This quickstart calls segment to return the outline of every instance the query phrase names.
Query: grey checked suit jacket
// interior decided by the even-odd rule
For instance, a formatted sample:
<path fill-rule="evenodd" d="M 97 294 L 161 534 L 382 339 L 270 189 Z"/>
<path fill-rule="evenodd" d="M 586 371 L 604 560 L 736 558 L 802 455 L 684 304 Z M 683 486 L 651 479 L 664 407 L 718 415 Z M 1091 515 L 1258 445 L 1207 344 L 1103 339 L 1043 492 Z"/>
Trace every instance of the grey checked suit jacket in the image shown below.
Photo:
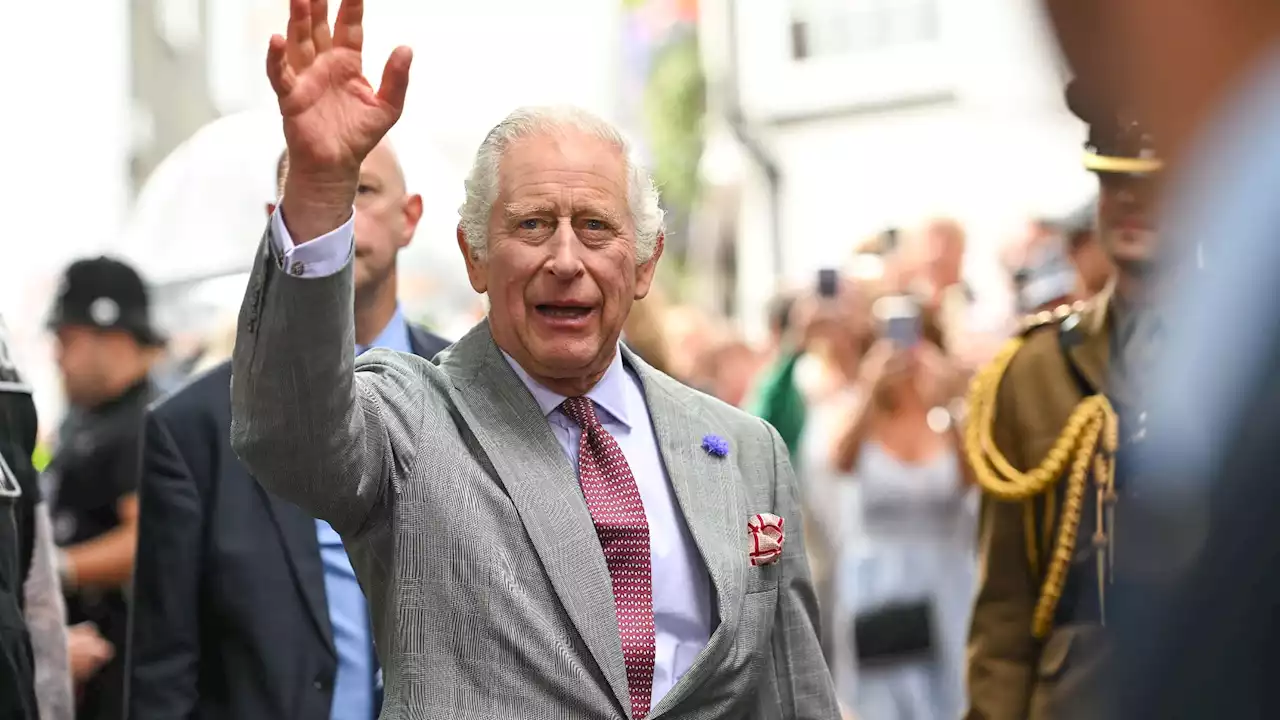
<path fill-rule="evenodd" d="M 329 522 L 341 534 L 369 601 L 386 686 L 382 718 L 567 720 L 630 718 L 626 678 L 610 578 L 575 472 L 534 399 L 504 360 L 484 322 L 432 361 L 379 349 L 353 360 L 352 266 L 330 277 L 303 279 L 284 273 L 264 237 L 241 311 L 232 382 L 232 445 L 255 477 L 269 490 Z M 624 350 L 626 360 L 641 378 L 665 467 L 714 586 L 718 626 L 690 669 L 648 717 L 688 720 L 838 719 L 832 684 L 818 644 L 816 603 L 809 577 L 794 479 L 785 448 L 770 425 L 676 383 Z M 772 566 L 749 566 L 747 517 L 771 511 L 787 520 L 784 556 Z M 719 434 L 731 444 L 727 457 L 712 456 L 699 447 L 705 434 Z"/>

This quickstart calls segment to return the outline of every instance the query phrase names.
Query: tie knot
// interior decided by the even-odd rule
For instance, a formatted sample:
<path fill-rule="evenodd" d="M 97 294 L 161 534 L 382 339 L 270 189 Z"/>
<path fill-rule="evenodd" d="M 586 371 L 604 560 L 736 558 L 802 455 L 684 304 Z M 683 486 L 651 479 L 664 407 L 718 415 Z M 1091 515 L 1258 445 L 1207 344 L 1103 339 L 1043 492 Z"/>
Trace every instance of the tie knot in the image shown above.
<path fill-rule="evenodd" d="M 584 431 L 589 431 L 600 426 L 592 400 L 584 396 L 565 398 L 560 407 L 563 413 L 574 420 Z"/>

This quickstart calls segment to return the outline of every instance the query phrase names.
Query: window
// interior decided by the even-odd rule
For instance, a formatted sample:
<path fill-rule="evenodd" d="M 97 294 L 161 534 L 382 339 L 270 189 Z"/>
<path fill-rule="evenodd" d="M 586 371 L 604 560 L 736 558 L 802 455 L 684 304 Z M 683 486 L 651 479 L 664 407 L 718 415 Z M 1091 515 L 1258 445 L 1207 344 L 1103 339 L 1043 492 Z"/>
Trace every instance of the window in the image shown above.
<path fill-rule="evenodd" d="M 955 96 L 957 64 L 952 62 L 948 42 L 957 16 L 965 12 L 963 4 L 933 0 L 729 0 L 734 8 L 740 83 L 739 92 L 745 114 L 763 122 L 784 122 L 835 113 L 857 112 L 861 108 L 881 108 L 898 104 L 946 101 Z"/>
<path fill-rule="evenodd" d="M 892 48 L 936 42 L 938 38 L 937 0 L 791 0 L 790 34 L 791 56 L 796 62 L 814 58 L 862 55 Z"/>

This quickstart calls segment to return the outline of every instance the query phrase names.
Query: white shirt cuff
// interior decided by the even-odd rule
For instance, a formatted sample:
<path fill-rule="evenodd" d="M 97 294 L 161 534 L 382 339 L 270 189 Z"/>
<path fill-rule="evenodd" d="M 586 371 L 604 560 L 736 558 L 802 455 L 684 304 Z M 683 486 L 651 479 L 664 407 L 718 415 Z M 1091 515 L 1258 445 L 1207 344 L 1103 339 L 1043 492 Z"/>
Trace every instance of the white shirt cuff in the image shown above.
<path fill-rule="evenodd" d="M 282 269 L 290 275 L 303 278 L 317 278 L 331 276 L 344 268 L 352 258 L 354 242 L 354 208 L 351 216 L 345 223 L 334 230 L 301 245 L 295 245 L 284 223 L 280 208 L 276 207 L 271 218 L 271 239 Z"/>

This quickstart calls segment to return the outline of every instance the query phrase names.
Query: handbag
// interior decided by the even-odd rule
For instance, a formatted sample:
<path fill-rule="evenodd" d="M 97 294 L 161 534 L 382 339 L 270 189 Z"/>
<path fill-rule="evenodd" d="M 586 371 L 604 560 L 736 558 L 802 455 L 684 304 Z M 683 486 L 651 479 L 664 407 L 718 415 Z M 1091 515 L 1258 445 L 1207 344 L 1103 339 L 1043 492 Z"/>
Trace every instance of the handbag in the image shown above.
<path fill-rule="evenodd" d="M 882 665 L 930 658 L 934 651 L 934 616 L 932 604 L 925 600 L 889 604 L 855 615 L 852 640 L 859 665 Z"/>

